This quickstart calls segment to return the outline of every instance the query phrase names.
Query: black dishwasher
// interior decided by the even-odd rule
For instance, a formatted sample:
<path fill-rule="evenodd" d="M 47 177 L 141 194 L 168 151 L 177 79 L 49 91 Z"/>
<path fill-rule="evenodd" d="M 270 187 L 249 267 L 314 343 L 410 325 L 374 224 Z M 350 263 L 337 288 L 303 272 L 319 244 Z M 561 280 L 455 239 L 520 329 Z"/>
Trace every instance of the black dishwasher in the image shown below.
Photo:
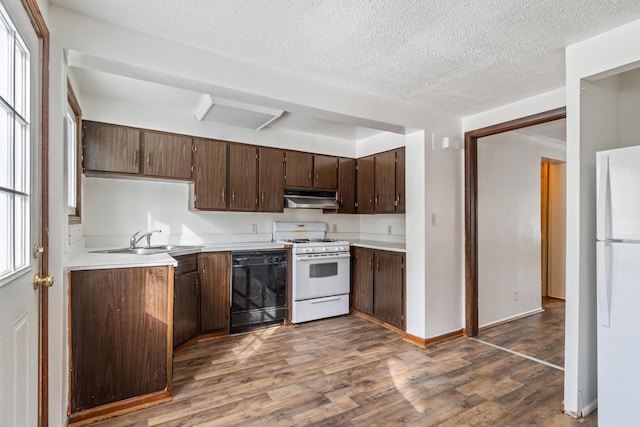
<path fill-rule="evenodd" d="M 278 324 L 282 324 L 287 315 L 287 256 L 285 250 L 270 250 L 266 251 L 232 251 L 232 275 L 231 280 L 232 298 L 230 333 L 236 333 L 245 332 Z"/>

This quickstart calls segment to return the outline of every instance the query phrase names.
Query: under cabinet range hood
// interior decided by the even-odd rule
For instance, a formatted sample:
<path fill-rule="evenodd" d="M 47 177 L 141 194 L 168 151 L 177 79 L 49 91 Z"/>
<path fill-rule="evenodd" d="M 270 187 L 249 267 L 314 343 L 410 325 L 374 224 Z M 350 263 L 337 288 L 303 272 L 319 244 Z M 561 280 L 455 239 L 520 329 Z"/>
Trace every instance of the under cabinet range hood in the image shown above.
<path fill-rule="evenodd" d="M 288 208 L 324 209 L 338 209 L 339 206 L 336 200 L 336 193 L 329 191 L 303 190 L 285 190 L 284 196 L 285 200 L 285 207 Z"/>

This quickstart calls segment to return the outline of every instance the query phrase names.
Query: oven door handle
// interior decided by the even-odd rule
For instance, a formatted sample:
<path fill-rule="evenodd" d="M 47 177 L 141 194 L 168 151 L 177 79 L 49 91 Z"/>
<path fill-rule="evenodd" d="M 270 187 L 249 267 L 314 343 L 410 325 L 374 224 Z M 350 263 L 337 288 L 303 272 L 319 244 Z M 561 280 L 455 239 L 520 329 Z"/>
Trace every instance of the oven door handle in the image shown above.
<path fill-rule="evenodd" d="M 339 253 L 337 254 L 330 254 L 308 255 L 300 255 L 296 256 L 296 261 L 319 261 L 329 259 L 337 259 L 350 258 L 350 253 Z"/>

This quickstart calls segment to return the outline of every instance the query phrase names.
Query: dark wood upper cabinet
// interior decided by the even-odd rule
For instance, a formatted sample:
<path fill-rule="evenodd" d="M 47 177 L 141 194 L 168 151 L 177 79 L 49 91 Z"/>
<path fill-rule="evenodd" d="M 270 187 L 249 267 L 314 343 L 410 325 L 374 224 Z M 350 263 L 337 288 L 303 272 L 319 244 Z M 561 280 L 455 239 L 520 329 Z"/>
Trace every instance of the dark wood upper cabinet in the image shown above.
<path fill-rule="evenodd" d="M 283 212 L 284 198 L 284 151 L 279 149 L 274 148 L 258 147 L 258 210 L 262 212 Z"/>
<path fill-rule="evenodd" d="M 370 315 L 374 314 L 373 308 L 374 288 L 373 290 L 374 276 L 373 264 L 374 262 L 374 252 L 368 249 L 356 247 L 352 250 L 353 255 L 352 262 L 353 267 L 352 296 L 353 294 L 352 302 L 353 308 Z"/>
<path fill-rule="evenodd" d="M 396 174 L 395 167 L 395 151 L 389 151 L 375 155 L 375 181 L 374 185 L 375 189 L 374 204 L 376 213 L 391 213 L 395 212 L 395 198 L 396 194 L 395 189 Z"/>
<path fill-rule="evenodd" d="M 199 286 L 197 262 L 197 254 L 174 257 L 179 265 L 175 268 L 174 279 L 174 298 L 173 321 L 173 344 L 174 348 L 183 343 L 196 336 L 198 332 L 198 300 Z"/>
<path fill-rule="evenodd" d="M 362 214 L 375 213 L 374 200 L 375 195 L 374 192 L 374 162 L 375 156 L 367 156 L 357 160 L 357 170 L 356 174 L 357 178 L 357 212 Z"/>
<path fill-rule="evenodd" d="M 314 154 L 294 151 L 286 151 L 285 186 L 293 188 L 313 188 L 314 184 L 313 155 Z"/>
<path fill-rule="evenodd" d="M 145 267 L 135 268 L 81 271 L 72 271 L 70 285 L 70 387 L 72 420 L 73 413 L 124 400 L 165 390 L 169 391 L 171 380 L 170 375 L 171 359 L 170 304 L 168 298 L 172 282 L 169 278 L 170 267 Z"/>
<path fill-rule="evenodd" d="M 356 159 L 340 158 L 338 161 L 338 196 L 339 208 L 338 213 L 356 213 Z"/>
<path fill-rule="evenodd" d="M 240 211 L 257 211 L 257 149 L 255 146 L 229 143 L 229 209 Z"/>
<path fill-rule="evenodd" d="M 200 333 L 228 332 L 230 327 L 230 253 L 226 252 L 218 252 L 214 253 L 202 253 L 198 255 L 198 260 L 200 271 Z"/>
<path fill-rule="evenodd" d="M 178 179 L 191 179 L 191 165 L 192 137 L 175 135 L 157 132 L 142 131 L 143 149 L 143 174 L 153 176 L 164 177 Z"/>
<path fill-rule="evenodd" d="M 338 160 L 335 156 L 317 155 L 317 154 L 313 156 L 314 168 L 314 188 L 319 189 L 333 190 L 334 192 L 337 188 L 338 178 Z"/>
<path fill-rule="evenodd" d="M 222 141 L 194 138 L 193 161 L 193 175 L 194 179 L 192 201 L 192 208 L 201 209 L 222 210 L 227 208 L 227 143 Z"/>
<path fill-rule="evenodd" d="M 116 125 L 84 121 L 83 126 L 83 168 L 87 171 L 92 171 L 136 174 L 140 172 L 140 130 Z"/>
<path fill-rule="evenodd" d="M 396 188 L 396 212 L 401 213 L 405 213 L 406 209 L 405 204 L 406 197 L 405 192 L 405 148 L 402 148 L 395 151 L 396 155 L 396 176 L 395 180 Z"/>

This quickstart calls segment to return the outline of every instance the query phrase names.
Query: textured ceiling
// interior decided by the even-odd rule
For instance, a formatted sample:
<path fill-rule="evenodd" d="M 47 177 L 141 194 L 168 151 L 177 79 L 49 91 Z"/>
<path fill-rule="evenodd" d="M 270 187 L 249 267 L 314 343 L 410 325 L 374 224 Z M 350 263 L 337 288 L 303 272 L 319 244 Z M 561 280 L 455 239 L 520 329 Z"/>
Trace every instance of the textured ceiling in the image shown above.
<path fill-rule="evenodd" d="M 56 4 L 102 20 L 204 49 L 222 55 L 334 85 L 405 102 L 438 111 L 464 116 L 563 86 L 564 82 L 564 47 L 640 18 L 640 0 L 500 0 L 466 1 L 320 0 L 135 0 L 51 0 Z"/>

